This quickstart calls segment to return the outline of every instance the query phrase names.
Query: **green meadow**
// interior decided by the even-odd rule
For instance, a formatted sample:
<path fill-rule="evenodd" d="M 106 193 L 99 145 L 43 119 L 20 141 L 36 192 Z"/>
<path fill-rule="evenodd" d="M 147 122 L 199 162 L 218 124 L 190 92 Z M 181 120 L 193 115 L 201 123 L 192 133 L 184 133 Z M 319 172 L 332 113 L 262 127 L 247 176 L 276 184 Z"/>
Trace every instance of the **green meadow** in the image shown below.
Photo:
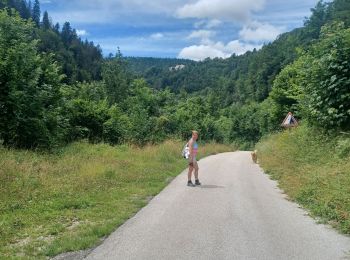
<path fill-rule="evenodd" d="M 114 147 L 106 144 L 91 144 L 84 142 L 76 142 L 51 153 L 8 149 L 0 147 L 0 192 L 1 196 L 0 205 L 0 259 L 42 259 L 65 252 L 89 248 L 95 245 L 143 207 L 150 199 L 161 191 L 170 181 L 186 168 L 186 160 L 181 158 L 182 143 L 177 141 L 170 141 L 157 145 L 151 145 L 140 148 L 135 146 L 123 145 Z M 233 147 L 217 144 L 207 144 L 202 147 L 201 157 L 221 152 L 232 151 Z"/>

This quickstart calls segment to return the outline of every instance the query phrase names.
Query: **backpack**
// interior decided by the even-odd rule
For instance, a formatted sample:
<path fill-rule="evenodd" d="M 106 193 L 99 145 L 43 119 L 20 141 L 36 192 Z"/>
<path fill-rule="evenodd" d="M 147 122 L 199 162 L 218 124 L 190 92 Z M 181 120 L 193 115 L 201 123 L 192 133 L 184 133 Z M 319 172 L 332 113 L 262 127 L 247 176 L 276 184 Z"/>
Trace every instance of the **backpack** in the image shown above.
<path fill-rule="evenodd" d="M 190 154 L 188 143 L 186 143 L 182 151 L 182 157 L 186 159 L 188 159 Z"/>

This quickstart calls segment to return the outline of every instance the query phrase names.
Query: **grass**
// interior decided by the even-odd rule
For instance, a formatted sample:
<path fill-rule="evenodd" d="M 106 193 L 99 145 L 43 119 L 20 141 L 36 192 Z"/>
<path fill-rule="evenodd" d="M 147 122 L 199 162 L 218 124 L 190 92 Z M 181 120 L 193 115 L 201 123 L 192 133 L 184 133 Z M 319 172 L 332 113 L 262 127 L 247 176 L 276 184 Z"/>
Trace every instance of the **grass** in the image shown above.
<path fill-rule="evenodd" d="M 74 143 L 51 154 L 27 151 L 10 150 L 0 147 L 0 259 L 44 259 L 65 252 L 89 248 L 96 244 L 105 236 L 109 234 L 134 214 L 148 202 L 150 198 L 160 192 L 169 182 L 173 178 L 186 168 L 186 162 L 180 155 L 183 144 L 175 141 L 169 141 L 162 144 L 140 148 L 125 145 L 114 147 L 104 144 L 93 145 L 83 142 Z M 213 144 L 207 144 L 201 148 L 201 157 L 216 153 L 233 150 L 228 146 Z"/>
<path fill-rule="evenodd" d="M 312 216 L 316 217 L 321 223 L 328 223 L 344 233 L 350 234 L 350 135 L 327 135 L 320 132 L 305 125 L 296 128 L 291 130 L 269 136 L 264 139 L 257 145 L 259 161 L 264 170 L 279 182 L 279 186 L 286 192 L 290 198 L 308 209 Z"/>

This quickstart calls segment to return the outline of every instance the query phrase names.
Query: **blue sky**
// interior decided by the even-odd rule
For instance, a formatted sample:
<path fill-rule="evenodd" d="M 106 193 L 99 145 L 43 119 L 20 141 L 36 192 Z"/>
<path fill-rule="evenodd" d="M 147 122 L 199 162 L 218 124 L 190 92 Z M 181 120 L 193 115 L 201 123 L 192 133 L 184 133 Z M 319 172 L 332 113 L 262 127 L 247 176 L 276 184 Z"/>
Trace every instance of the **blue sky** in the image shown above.
<path fill-rule="evenodd" d="M 318 0 L 296 0 L 292 1 L 278 0 L 143 0 L 41 0 L 41 11 L 47 10 L 54 23 L 58 22 L 62 25 L 65 21 L 69 21 L 73 28 L 77 29 L 80 36 L 100 45 L 105 55 L 116 52 L 118 45 L 124 56 L 169 57 L 175 57 L 199 60 L 209 57 L 228 57 L 235 53 L 239 55 L 254 48 L 260 48 L 264 43 L 272 41 L 280 34 L 303 25 L 304 18 L 310 16 L 310 8 L 314 7 Z"/>

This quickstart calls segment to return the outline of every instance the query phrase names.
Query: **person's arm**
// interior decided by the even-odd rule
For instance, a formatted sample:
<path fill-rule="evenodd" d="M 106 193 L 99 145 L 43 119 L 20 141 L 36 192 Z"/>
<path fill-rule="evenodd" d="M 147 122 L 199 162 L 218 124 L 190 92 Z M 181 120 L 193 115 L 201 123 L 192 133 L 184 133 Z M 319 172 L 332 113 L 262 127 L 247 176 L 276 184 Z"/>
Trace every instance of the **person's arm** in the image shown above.
<path fill-rule="evenodd" d="M 193 142 L 191 139 L 188 144 L 189 148 L 189 162 L 192 163 L 193 163 L 193 157 L 194 159 L 193 154 Z"/>

